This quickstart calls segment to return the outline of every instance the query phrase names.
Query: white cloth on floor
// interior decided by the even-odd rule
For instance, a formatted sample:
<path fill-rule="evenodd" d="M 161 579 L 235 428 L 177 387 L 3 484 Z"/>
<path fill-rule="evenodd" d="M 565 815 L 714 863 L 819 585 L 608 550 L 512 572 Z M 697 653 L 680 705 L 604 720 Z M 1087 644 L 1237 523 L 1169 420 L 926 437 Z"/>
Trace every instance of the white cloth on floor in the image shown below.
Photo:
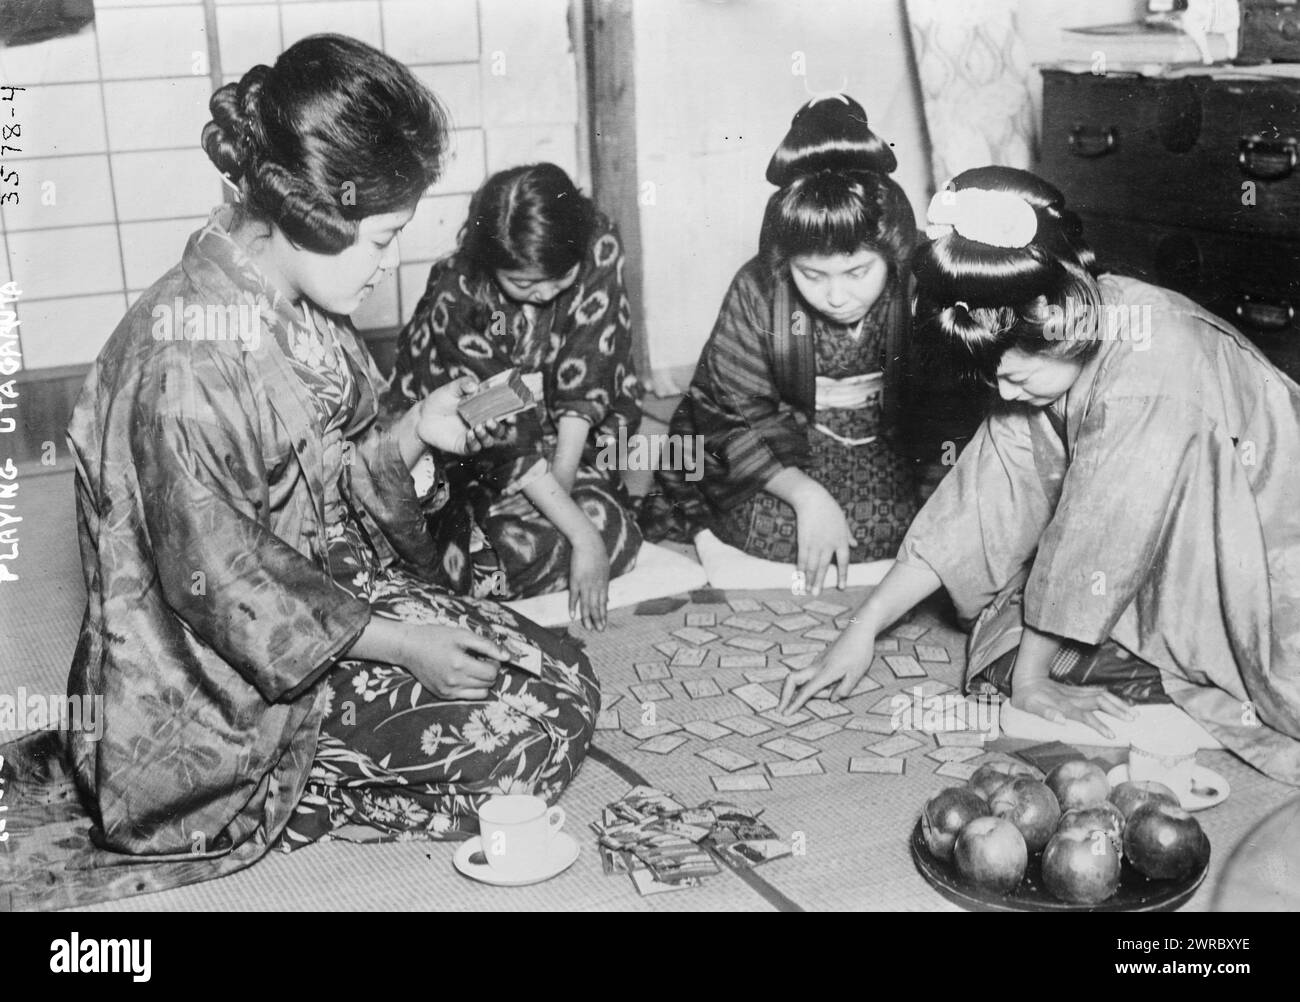
<path fill-rule="evenodd" d="M 796 578 L 796 565 L 779 563 L 752 556 L 720 540 L 707 528 L 695 536 L 694 543 L 710 584 L 716 588 L 732 590 L 751 590 L 781 588 L 791 588 Z M 893 564 L 891 559 L 849 565 L 848 587 L 874 586 L 880 582 Z M 835 568 L 832 564 L 825 580 L 824 588 L 834 588 L 837 580 Z"/>
<path fill-rule="evenodd" d="M 704 568 L 693 560 L 666 548 L 649 543 L 643 543 L 632 570 L 610 581 L 608 609 L 616 609 L 651 599 L 674 595 L 705 587 L 709 582 Z M 509 608 L 543 626 L 565 625 L 569 623 L 569 593 L 567 589 L 560 592 L 505 603 Z"/>
<path fill-rule="evenodd" d="M 1054 723 L 1042 717 L 1019 710 L 1003 700 L 999 717 L 1001 731 L 1004 736 L 1043 742 L 1060 741 L 1067 744 L 1127 748 L 1132 743 L 1152 734 L 1160 734 L 1162 739 L 1183 739 L 1201 749 L 1218 749 L 1223 746 L 1200 724 L 1177 706 L 1170 704 L 1147 704 L 1133 707 L 1136 717 L 1130 722 L 1105 715 L 1105 722 L 1116 735 L 1115 739 L 1108 739 L 1085 724 L 1074 721 Z"/>

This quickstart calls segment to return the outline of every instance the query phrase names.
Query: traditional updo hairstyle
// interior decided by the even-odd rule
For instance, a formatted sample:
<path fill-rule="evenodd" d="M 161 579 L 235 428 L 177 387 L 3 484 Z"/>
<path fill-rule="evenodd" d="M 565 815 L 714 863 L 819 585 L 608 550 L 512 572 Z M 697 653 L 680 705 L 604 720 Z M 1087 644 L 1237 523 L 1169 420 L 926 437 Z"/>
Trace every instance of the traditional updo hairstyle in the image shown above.
<path fill-rule="evenodd" d="M 869 128 L 866 113 L 856 101 L 843 95 L 832 95 L 809 102 L 796 113 L 789 130 L 768 163 L 766 178 L 779 189 L 769 198 L 760 238 L 760 252 L 774 275 L 782 273 L 793 257 L 804 255 L 853 255 L 865 247 L 876 251 L 887 260 L 892 278 L 907 262 L 917 238 L 912 207 L 899 186 L 887 176 L 898 167 L 894 152 Z"/>
<path fill-rule="evenodd" d="M 490 280 L 493 271 L 537 270 L 551 280 L 564 275 L 586 256 L 595 226 L 596 210 L 591 200 L 582 195 L 564 170 L 549 162 L 505 169 L 489 178 L 473 197 L 467 221 L 460 235 L 459 256 L 481 280 Z"/>
<path fill-rule="evenodd" d="M 208 106 L 213 117 L 202 132 L 202 146 L 212 161 L 241 191 L 239 211 L 276 226 L 295 244 L 316 253 L 335 254 L 354 244 L 360 219 L 411 207 L 439 176 L 446 143 L 447 117 L 437 99 L 405 66 L 372 47 L 346 36 L 323 34 L 305 38 L 283 52 L 272 67 L 257 64 L 238 81 L 215 91 Z"/>
<path fill-rule="evenodd" d="M 932 326 L 949 345 L 957 344 L 969 354 L 974 373 L 993 384 L 1003 353 L 1013 348 L 1057 358 L 1083 360 L 1095 353 L 1101 343 L 1096 333 L 1102 299 L 1096 278 L 1100 272 L 1095 255 L 1084 240 L 1081 219 L 1066 207 L 1061 191 L 1030 172 L 1007 167 L 991 166 L 964 171 L 946 186 L 952 193 L 969 189 L 1010 194 L 1028 204 L 1037 220 L 1036 232 L 1025 246 L 1007 247 L 986 243 L 962 233 L 960 225 L 918 246 L 912 262 L 918 289 L 917 321 Z"/>

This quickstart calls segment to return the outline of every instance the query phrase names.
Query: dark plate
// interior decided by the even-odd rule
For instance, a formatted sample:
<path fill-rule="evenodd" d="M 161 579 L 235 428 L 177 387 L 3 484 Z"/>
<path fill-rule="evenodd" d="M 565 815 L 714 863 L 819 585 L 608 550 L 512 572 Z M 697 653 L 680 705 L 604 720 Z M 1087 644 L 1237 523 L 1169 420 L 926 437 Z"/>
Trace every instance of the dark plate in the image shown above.
<path fill-rule="evenodd" d="M 1041 853 L 1031 854 L 1024 879 L 1012 894 L 1004 896 L 972 887 L 958 872 L 955 864 L 938 859 L 927 849 L 919 819 L 911 835 L 910 845 L 913 859 L 922 876 L 947 899 L 968 910 L 979 911 L 1121 912 L 1170 911 L 1178 909 L 1193 895 L 1204 879 L 1208 868 L 1208 861 L 1199 871 L 1180 880 L 1151 880 L 1138 873 L 1127 861 L 1123 862 L 1119 889 L 1113 897 L 1096 905 L 1069 904 L 1054 898 L 1043 885 L 1041 873 Z"/>

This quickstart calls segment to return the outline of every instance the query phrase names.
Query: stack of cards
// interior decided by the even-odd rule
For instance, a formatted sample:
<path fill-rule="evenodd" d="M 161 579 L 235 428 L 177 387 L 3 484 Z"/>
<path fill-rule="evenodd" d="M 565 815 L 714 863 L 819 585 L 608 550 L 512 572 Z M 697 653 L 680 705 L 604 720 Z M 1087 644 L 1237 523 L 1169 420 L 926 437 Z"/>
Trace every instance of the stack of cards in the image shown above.
<path fill-rule="evenodd" d="M 791 845 L 760 819 L 761 812 L 710 799 L 697 807 L 688 808 L 663 791 L 647 786 L 638 786 L 604 809 L 601 821 L 591 826 L 597 835 L 605 874 L 627 873 L 643 896 L 701 884 L 702 878 L 720 871 L 715 854 L 724 858 L 733 866 L 748 868 L 791 854 Z"/>
<path fill-rule="evenodd" d="M 542 653 L 540 648 L 530 642 L 520 633 L 508 627 L 493 623 L 490 628 L 493 635 L 492 639 L 510 652 L 511 658 L 507 663 L 535 676 L 542 675 Z"/>
<path fill-rule="evenodd" d="M 512 368 L 499 373 L 480 383 L 476 391 L 459 402 L 458 411 L 465 422 L 472 427 L 512 416 L 535 406 L 536 400 L 517 369 Z"/>

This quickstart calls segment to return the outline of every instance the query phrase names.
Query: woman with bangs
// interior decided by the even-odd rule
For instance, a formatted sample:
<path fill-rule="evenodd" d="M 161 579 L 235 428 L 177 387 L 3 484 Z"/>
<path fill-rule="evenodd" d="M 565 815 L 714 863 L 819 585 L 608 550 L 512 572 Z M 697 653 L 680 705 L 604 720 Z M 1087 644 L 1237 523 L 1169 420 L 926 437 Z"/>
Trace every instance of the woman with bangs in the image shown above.
<path fill-rule="evenodd" d="M 943 586 L 971 628 L 966 691 L 1010 694 L 1012 705 L 1055 721 L 1079 721 L 1110 737 L 1107 718 L 1133 719 L 1129 703 L 1175 702 L 1229 748 L 1275 779 L 1300 786 L 1300 508 L 1300 390 L 1233 327 L 1173 292 L 1101 271 L 1060 191 L 1028 172 L 990 166 L 959 175 L 930 205 L 929 242 L 917 251 L 918 321 L 932 323 L 971 370 L 995 385 L 1002 400 L 918 515 L 891 570 L 832 648 L 812 666 L 788 678 L 781 706 L 796 709 L 818 692 L 846 695 L 868 668 L 876 635 Z"/>
<path fill-rule="evenodd" d="M 752 555 L 797 566 L 797 576 L 817 595 L 833 561 L 843 588 L 849 563 L 893 555 L 917 507 L 913 472 L 897 435 L 901 405 L 899 369 L 910 326 L 907 262 L 916 238 L 913 213 L 902 190 L 887 176 L 897 165 L 889 146 L 873 133 L 861 105 L 841 94 L 804 105 L 768 166 L 767 179 L 780 187 L 767 204 L 758 254 L 735 276 L 685 397 L 671 420 L 671 434 L 703 437 L 703 474 L 699 484 L 687 484 L 679 471 L 661 475 L 665 498 L 693 529 L 710 528 L 723 541 Z M 643 508 L 643 526 L 666 513 Z"/>
<path fill-rule="evenodd" d="M 620 472 L 602 461 L 602 442 L 634 436 L 640 422 L 642 389 L 633 364 L 631 308 L 624 280 L 625 254 L 617 227 L 552 163 L 513 167 L 491 176 L 474 196 L 456 251 L 432 265 L 424 294 L 399 337 L 389 401 L 405 409 L 467 374 L 483 380 L 517 368 L 540 405 L 516 416 L 509 439 L 445 469 L 444 501 L 428 522 L 441 556 L 438 580 L 456 593 L 516 600 L 568 589 L 570 616 L 588 628 L 605 629 L 610 579 L 633 569 L 642 540 Z"/>

